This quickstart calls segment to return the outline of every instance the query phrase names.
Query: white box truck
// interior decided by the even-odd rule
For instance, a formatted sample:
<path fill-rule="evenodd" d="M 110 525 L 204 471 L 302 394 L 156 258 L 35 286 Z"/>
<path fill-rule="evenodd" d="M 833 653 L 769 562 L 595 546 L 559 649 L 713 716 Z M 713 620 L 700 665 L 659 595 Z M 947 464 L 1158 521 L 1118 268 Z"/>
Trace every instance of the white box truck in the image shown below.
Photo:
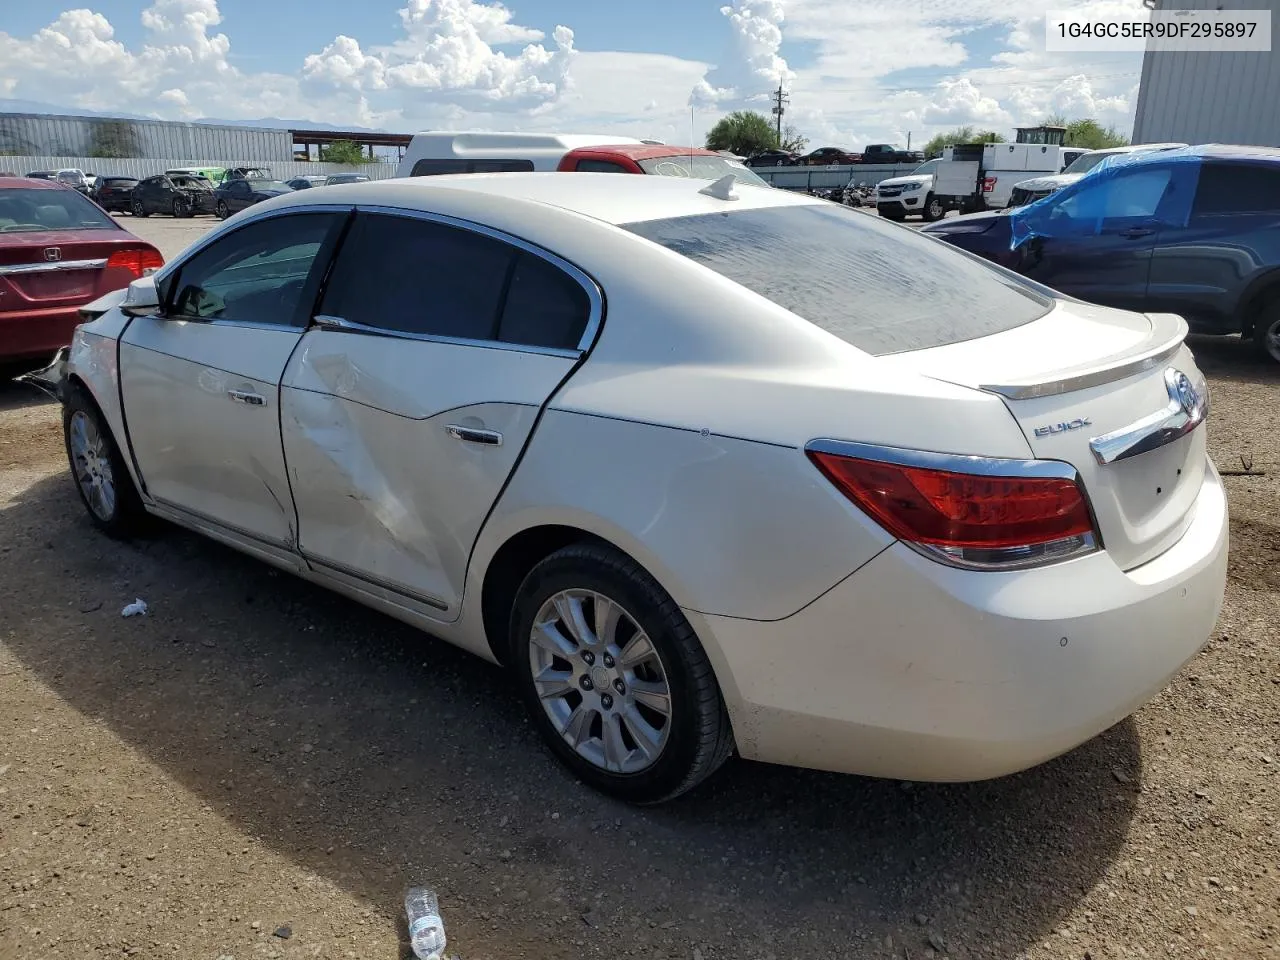
<path fill-rule="evenodd" d="M 1038 126 L 1017 129 L 1015 143 L 989 143 L 961 144 L 945 149 L 942 163 L 935 169 L 934 194 L 946 205 L 958 208 L 961 213 L 1004 208 L 1009 202 L 1015 184 L 1029 178 L 1030 173 L 1059 173 L 1081 150 L 1062 146 L 1067 131 L 1064 127 Z"/>

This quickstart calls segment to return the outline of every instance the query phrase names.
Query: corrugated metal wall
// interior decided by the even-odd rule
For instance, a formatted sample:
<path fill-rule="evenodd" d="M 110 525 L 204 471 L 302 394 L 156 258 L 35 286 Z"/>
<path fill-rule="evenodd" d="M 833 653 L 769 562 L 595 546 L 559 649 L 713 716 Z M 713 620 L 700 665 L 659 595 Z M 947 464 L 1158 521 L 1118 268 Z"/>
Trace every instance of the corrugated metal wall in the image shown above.
<path fill-rule="evenodd" d="M 1264 53 L 1176 52 L 1147 52 L 1144 57 L 1132 140 L 1136 143 L 1168 142 L 1217 143 L 1280 146 L 1280 47 L 1273 40 L 1273 51 Z M 1280 0 L 1160 0 L 1159 9 L 1271 9 L 1273 28 L 1280 26 Z"/>
<path fill-rule="evenodd" d="M 206 164 L 214 157 L 233 158 L 239 162 L 291 161 L 293 157 L 292 135 L 286 130 L 264 128 L 102 118 L 7 113 L 0 115 L 0 153 L 30 155 L 87 156 L 97 153 L 119 154 L 128 157 L 177 157 L 184 164 Z"/>
<path fill-rule="evenodd" d="M 194 165 L 185 157 L 174 159 L 156 159 L 136 158 L 108 159 L 68 156 L 0 156 L 0 172 L 10 172 L 21 175 L 38 170 L 54 170 L 64 168 L 77 168 L 88 173 L 106 176 L 127 176 L 141 178 L 154 175 L 173 167 L 197 165 L 202 166 L 233 166 L 241 163 L 243 158 L 223 159 L 209 159 Z M 277 179 L 286 180 L 303 175 L 325 175 L 342 172 L 355 172 L 364 174 L 372 179 L 383 179 L 396 176 L 397 163 L 383 163 L 351 165 L 316 162 L 286 162 L 268 161 L 263 163 Z"/>
<path fill-rule="evenodd" d="M 917 163 L 895 165 L 877 164 L 753 168 L 753 172 L 777 188 L 796 190 L 843 187 L 852 180 L 874 186 L 883 180 L 912 173 L 920 165 Z"/>

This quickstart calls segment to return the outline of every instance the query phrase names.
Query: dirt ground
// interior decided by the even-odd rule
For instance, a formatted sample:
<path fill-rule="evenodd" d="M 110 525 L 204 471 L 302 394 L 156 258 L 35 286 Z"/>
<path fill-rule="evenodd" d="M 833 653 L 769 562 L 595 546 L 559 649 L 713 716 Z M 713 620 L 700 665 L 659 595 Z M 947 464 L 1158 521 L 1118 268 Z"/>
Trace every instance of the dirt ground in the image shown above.
<path fill-rule="evenodd" d="M 575 784 L 541 748 L 502 672 L 407 627 L 176 528 L 131 545 L 109 541 L 90 528 L 66 472 L 57 409 L 24 387 L 0 386 L 0 958 L 393 958 L 407 956 L 399 896 L 406 882 L 429 882 L 439 891 L 451 949 L 464 959 L 618 957 L 748 960 L 807 958 L 1032 958 L 1211 957 L 1226 960 L 1280 956 L 1280 514 L 1280 460 L 1273 431 L 1280 372 L 1254 362 L 1237 341 L 1195 343 L 1213 389 L 1212 450 L 1221 468 L 1267 470 L 1267 476 L 1229 476 L 1233 539 L 1229 596 L 1213 642 L 1162 694 L 1137 714 L 1071 754 L 1019 776 L 971 785 L 911 785 L 733 762 L 703 789 L 663 809 L 631 810 Z M 121 619 L 120 608 L 138 596 L 151 606 L 145 618 Z"/>

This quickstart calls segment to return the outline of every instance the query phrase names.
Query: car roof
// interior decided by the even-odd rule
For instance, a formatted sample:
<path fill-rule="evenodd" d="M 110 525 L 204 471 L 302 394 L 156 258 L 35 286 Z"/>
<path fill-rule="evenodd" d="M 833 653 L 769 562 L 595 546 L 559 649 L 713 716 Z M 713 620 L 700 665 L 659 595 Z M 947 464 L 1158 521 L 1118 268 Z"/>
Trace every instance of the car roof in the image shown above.
<path fill-rule="evenodd" d="M 518 172 L 514 173 L 481 173 L 386 179 L 355 184 L 339 184 L 325 190 L 322 197 L 311 196 L 311 191 L 298 191 L 271 205 L 354 203 L 430 210 L 433 193 L 467 193 L 558 209 L 613 224 L 774 207 L 815 205 L 827 202 L 817 198 L 772 187 L 736 184 L 737 200 L 723 200 L 698 192 L 712 185 L 710 180 L 663 176 L 622 176 L 611 173 Z"/>
<path fill-rule="evenodd" d="M 1153 150 L 1134 153 L 1125 162 L 1125 166 L 1167 163 L 1192 159 L 1207 160 L 1280 162 L 1280 148 L 1246 145 L 1216 144 L 1203 144 L 1171 149 Z"/>
<path fill-rule="evenodd" d="M 619 143 L 577 148 L 580 151 L 599 151 L 621 155 L 636 161 L 678 156 L 724 156 L 721 154 L 707 149 L 665 144 L 637 144 Z"/>
<path fill-rule="evenodd" d="M 424 131 L 414 135 L 415 146 L 427 143 L 443 144 L 450 143 L 458 151 L 504 149 L 557 149 L 569 150 L 587 147 L 623 144 L 638 144 L 642 141 L 623 136 L 584 134 L 558 134 L 492 131 L 456 131 L 452 132 Z M 459 156 L 466 155 L 460 151 Z"/>
<path fill-rule="evenodd" d="M 55 190 L 66 189 L 63 185 L 55 181 L 29 177 L 2 177 L 0 181 L 0 188 L 48 189 Z"/>

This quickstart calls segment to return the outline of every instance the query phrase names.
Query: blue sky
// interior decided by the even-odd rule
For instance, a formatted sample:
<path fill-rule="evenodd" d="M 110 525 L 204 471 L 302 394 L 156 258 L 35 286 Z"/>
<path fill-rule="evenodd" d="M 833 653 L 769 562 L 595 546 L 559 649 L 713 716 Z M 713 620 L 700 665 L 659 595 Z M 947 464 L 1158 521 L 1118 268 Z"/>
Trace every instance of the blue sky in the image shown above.
<path fill-rule="evenodd" d="M 921 141 L 939 130 L 965 124 L 1005 131 L 1053 112 L 1092 117 L 1128 130 L 1140 66 L 1140 54 L 1069 56 L 1044 52 L 1043 17 L 1049 6 L 1095 12 L 1129 9 L 1134 0 L 875 0 L 650 0 L 644 4 L 566 0 L 362 0 L 331 5 L 305 0 L 80 0 L 86 7 L 53 3 L 8 4 L 0 25 L 0 97 L 45 101 L 70 109 L 117 110 L 169 118 L 253 119 L 266 116 L 393 129 L 436 127 L 614 132 L 687 141 L 690 105 L 694 105 L 697 138 L 722 113 L 743 107 L 768 110 L 763 95 L 783 81 L 793 96 L 789 120 L 813 142 L 856 147 L 872 142 Z"/>

